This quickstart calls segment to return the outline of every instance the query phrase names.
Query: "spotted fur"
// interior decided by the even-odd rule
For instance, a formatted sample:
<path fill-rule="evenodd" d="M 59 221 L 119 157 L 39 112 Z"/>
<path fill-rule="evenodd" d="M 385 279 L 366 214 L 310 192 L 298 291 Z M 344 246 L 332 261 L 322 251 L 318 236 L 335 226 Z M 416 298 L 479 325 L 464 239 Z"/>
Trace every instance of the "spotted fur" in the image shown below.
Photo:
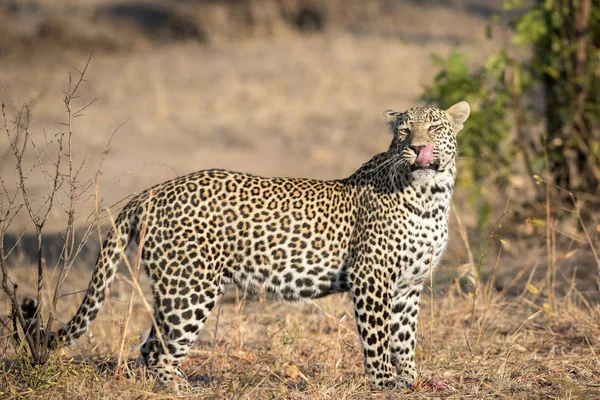
<path fill-rule="evenodd" d="M 416 376 L 414 356 L 420 293 L 424 282 L 440 259 L 448 237 L 448 217 L 456 170 L 456 137 L 469 113 L 468 103 L 462 102 L 445 111 L 434 108 L 412 108 L 402 113 L 390 111 L 384 113 L 394 137 L 388 150 L 375 156 L 346 179 L 326 181 L 294 178 L 269 178 L 222 170 L 205 170 L 164 182 L 136 196 L 123 208 L 103 245 L 85 297 L 75 316 L 51 338 L 52 345 L 70 344 L 85 332 L 104 303 L 105 292 L 115 275 L 118 262 L 131 241 L 140 242 L 141 260 L 152 284 L 156 322 L 141 350 L 144 362 L 155 370 L 159 381 L 166 385 L 182 376 L 179 367 L 211 312 L 220 300 L 226 285 L 234 284 L 246 290 L 262 290 L 277 298 L 289 301 L 312 299 L 349 291 L 353 297 L 355 317 L 364 355 L 365 371 L 376 388 L 411 386 Z M 433 146 L 433 159 L 430 165 L 417 166 L 415 161 L 424 146 Z"/>

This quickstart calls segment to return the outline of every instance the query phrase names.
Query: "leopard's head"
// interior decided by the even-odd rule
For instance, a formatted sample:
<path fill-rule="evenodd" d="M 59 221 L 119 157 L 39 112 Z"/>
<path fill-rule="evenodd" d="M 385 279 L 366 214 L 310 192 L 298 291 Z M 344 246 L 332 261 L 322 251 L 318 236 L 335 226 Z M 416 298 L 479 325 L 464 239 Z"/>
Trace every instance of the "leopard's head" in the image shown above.
<path fill-rule="evenodd" d="M 427 107 L 421 107 L 411 108 L 402 113 L 389 110 L 383 113 L 394 136 L 390 149 L 400 160 L 400 165 L 409 171 L 411 180 L 418 181 L 430 179 L 453 166 L 457 155 L 456 136 L 461 130 L 470 113 L 470 108 L 467 102 L 462 101 L 445 110 Z"/>

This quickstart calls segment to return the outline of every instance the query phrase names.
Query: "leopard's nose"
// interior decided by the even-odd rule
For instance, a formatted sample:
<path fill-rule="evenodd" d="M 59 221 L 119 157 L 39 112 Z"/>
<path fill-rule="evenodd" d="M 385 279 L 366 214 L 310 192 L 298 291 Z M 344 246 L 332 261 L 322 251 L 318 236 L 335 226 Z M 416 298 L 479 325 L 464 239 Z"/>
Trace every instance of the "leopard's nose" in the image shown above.
<path fill-rule="evenodd" d="M 411 145 L 408 147 L 418 155 L 420 152 L 425 146 L 421 145 Z"/>

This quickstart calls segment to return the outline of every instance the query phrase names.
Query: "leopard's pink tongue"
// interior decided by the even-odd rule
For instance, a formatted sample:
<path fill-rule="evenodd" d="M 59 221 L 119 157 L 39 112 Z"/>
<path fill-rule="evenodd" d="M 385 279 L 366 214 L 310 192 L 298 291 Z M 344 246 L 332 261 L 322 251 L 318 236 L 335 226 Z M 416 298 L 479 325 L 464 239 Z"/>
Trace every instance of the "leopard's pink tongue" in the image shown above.
<path fill-rule="evenodd" d="M 428 144 L 420 149 L 415 161 L 415 164 L 421 167 L 425 167 L 426 166 L 433 162 L 433 150 L 432 146 Z"/>

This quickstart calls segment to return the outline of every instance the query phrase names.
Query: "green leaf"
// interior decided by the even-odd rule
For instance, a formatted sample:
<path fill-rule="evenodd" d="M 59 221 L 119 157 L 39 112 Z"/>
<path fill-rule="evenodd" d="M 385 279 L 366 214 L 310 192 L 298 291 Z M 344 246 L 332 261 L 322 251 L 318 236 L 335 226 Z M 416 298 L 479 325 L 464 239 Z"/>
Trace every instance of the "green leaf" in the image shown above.
<path fill-rule="evenodd" d="M 545 66 L 542 70 L 553 78 L 555 78 L 555 79 L 559 77 L 560 73 L 558 70 L 550 66 Z"/>
<path fill-rule="evenodd" d="M 532 284 L 528 284 L 527 283 L 526 288 L 530 293 L 537 295 L 540 293 L 538 289 L 534 286 Z"/>
<path fill-rule="evenodd" d="M 478 220 L 477 225 L 479 229 L 483 229 L 488 226 L 490 214 L 491 214 L 491 207 L 490 203 L 486 200 L 485 200 L 482 205 L 479 211 Z"/>
<path fill-rule="evenodd" d="M 536 227 L 542 227 L 546 225 L 545 221 L 541 219 L 535 218 L 527 218 L 526 221 L 527 223 L 532 225 Z"/>
<path fill-rule="evenodd" d="M 521 67 L 517 64 L 516 63 L 513 67 L 513 86 L 515 91 L 519 94 L 521 94 L 522 89 L 521 82 Z"/>

